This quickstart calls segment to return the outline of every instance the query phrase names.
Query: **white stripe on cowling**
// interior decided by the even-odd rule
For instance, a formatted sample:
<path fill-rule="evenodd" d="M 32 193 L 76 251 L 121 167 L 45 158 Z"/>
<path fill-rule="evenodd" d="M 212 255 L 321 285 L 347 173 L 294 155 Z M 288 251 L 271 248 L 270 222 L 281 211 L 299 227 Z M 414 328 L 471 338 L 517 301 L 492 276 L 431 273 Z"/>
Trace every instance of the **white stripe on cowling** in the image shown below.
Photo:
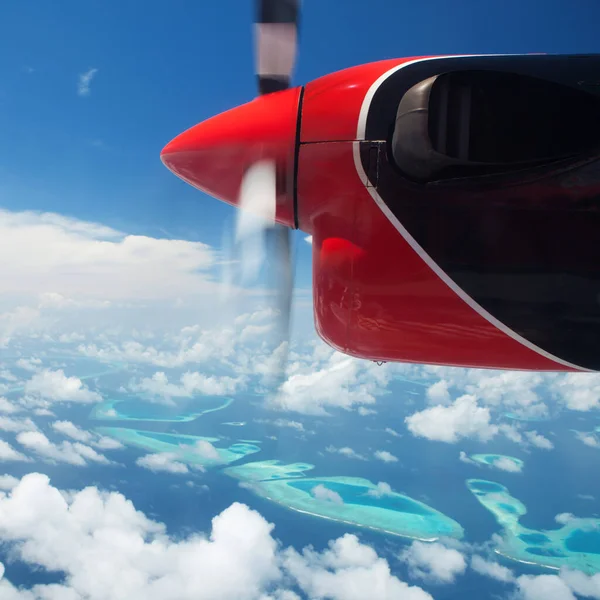
<path fill-rule="evenodd" d="M 511 329 L 488 312 L 455 283 L 424 250 L 395 216 L 379 195 L 375 187 L 367 186 L 368 178 L 364 170 L 360 156 L 360 141 L 365 139 L 367 117 L 371 103 L 376 92 L 386 79 L 401 69 L 415 63 L 448 58 L 465 58 L 477 56 L 511 56 L 503 54 L 495 55 L 475 55 L 443 56 L 410 60 L 394 67 L 379 77 L 372 85 L 365 96 L 359 115 L 356 140 L 353 144 L 353 157 L 358 176 L 377 205 L 392 224 L 416 253 L 445 284 L 471 308 L 495 327 L 511 338 L 540 355 L 561 365 L 582 371 L 592 372 L 591 371 L 555 356 L 540 348 Z"/>

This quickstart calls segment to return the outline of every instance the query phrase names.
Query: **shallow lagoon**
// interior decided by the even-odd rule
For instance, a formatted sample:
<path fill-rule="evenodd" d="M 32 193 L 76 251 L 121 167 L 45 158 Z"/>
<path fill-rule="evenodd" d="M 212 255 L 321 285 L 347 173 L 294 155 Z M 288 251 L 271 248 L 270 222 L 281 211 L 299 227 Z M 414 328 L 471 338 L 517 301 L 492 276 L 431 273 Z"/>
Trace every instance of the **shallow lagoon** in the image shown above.
<path fill-rule="evenodd" d="M 588 574 L 600 572 L 600 519 L 592 518 L 574 518 L 558 529 L 538 531 L 523 527 L 518 520 L 527 512 L 526 506 L 517 499 L 511 496 L 507 488 L 495 482 L 470 478 L 466 483 L 468 488 L 482 505 L 493 513 L 499 524 L 503 527 L 502 540 L 496 549 L 499 554 L 507 558 L 526 563 L 531 563 L 554 569 L 565 567 L 580 570 Z"/>
<path fill-rule="evenodd" d="M 252 463 L 226 468 L 224 473 L 250 484 L 250 488 L 257 494 L 294 510 L 316 516 L 411 538 L 432 541 L 444 536 L 458 538 L 463 537 L 463 529 L 457 522 L 427 505 L 411 498 L 397 493 L 382 494 L 380 489 L 369 480 L 356 477 L 329 477 L 307 478 L 305 472 L 314 468 L 312 464 L 304 463 L 285 464 L 273 460 Z M 320 485 L 340 496 L 344 503 L 314 497 L 313 490 Z"/>
<path fill-rule="evenodd" d="M 179 460 L 194 465 L 208 467 L 231 463 L 251 454 L 259 452 L 261 447 L 252 444 L 239 442 L 225 448 L 214 446 L 218 454 L 218 459 L 209 457 L 198 451 L 195 446 L 198 441 L 206 441 L 214 445 L 219 443 L 219 438 L 190 435 L 164 433 L 117 427 L 97 427 L 96 432 L 114 438 L 129 446 L 138 447 L 153 452 L 170 452 Z"/>
<path fill-rule="evenodd" d="M 90 419 L 99 420 L 122 420 L 169 422 L 187 422 L 192 421 L 205 414 L 226 408 L 233 402 L 233 398 L 218 396 L 199 396 L 187 401 L 171 404 L 160 404 L 139 399 L 116 399 L 108 400 L 94 407 L 90 414 Z"/>

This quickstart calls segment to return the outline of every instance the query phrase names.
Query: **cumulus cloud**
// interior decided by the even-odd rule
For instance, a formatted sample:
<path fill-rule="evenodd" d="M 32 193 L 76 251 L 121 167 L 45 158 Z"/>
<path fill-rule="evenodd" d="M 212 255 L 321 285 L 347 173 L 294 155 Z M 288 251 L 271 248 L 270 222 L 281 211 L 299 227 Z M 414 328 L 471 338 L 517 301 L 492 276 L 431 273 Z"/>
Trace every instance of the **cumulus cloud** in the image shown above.
<path fill-rule="evenodd" d="M 148 454 L 135 460 L 137 465 L 155 472 L 165 472 L 177 474 L 187 474 L 189 471 L 187 465 L 179 461 L 177 453 L 164 452 L 160 453 Z"/>
<path fill-rule="evenodd" d="M 575 431 L 575 437 L 579 440 L 584 444 L 590 447 L 596 448 L 600 448 L 600 442 L 597 437 L 593 432 L 587 432 Z"/>
<path fill-rule="evenodd" d="M 18 367 L 25 370 L 35 372 L 40 368 L 42 362 L 41 359 L 34 357 L 28 359 L 24 358 L 18 359 L 15 364 Z"/>
<path fill-rule="evenodd" d="M 204 375 L 198 372 L 186 372 L 180 378 L 179 384 L 171 383 L 164 372 L 157 372 L 150 378 L 144 378 L 138 383 L 131 383 L 130 390 L 137 392 L 143 392 L 153 397 L 169 402 L 173 397 L 188 398 L 194 395 L 222 395 L 231 394 L 237 391 L 241 384 L 241 380 L 227 376 L 218 377 Z"/>
<path fill-rule="evenodd" d="M 563 525 L 574 519 L 575 517 L 572 513 L 564 512 L 565 513 L 560 513 L 555 516 L 555 521 L 558 523 Z"/>
<path fill-rule="evenodd" d="M 547 600 L 551 598 L 553 600 L 576 600 L 575 596 L 572 592 L 567 584 L 557 575 L 540 575 L 536 576 L 528 575 L 524 575 L 517 578 L 517 584 L 523 600 Z"/>
<path fill-rule="evenodd" d="M 193 294 L 214 292 L 218 285 L 206 277 L 206 272 L 215 262 L 214 252 L 205 244 L 180 240 L 160 239 L 136 235 L 129 235 L 99 224 L 54 214 L 29 211 L 15 212 L 0 209 L 0 278 L 3 282 L 3 292 L 7 294 L 59 294 L 64 297 L 86 300 L 131 300 L 172 299 Z M 39 318 L 40 308 L 23 308 L 20 315 L 11 316 L 13 323 Z"/>
<path fill-rule="evenodd" d="M 35 587 L 35 595 L 25 588 L 16 589 L 9 583 L 10 568 L 0 582 L 0 597 L 14 600 L 31 600 L 35 598 L 84 598 L 91 600 L 138 598 L 161 600 L 168 597 L 180 600 L 236 600 L 241 597 L 250 600 L 297 600 L 297 596 L 286 586 L 295 584 L 303 594 L 315 600 L 398 600 L 432 600 L 431 596 L 419 587 L 409 585 L 392 575 L 387 561 L 353 535 L 348 534 L 331 542 L 325 550 L 282 548 L 272 535 L 273 526 L 258 513 L 239 503 L 234 503 L 213 519 L 210 535 L 196 534 L 183 538 L 169 536 L 164 525 L 149 519 L 121 494 L 101 491 L 94 487 L 75 492 L 62 492 L 50 485 L 47 476 L 34 473 L 26 476 L 9 494 L 0 494 L 0 537 L 5 544 L 10 544 L 16 557 L 34 568 L 60 573 L 64 576 L 59 584 L 41 584 Z"/>
<path fill-rule="evenodd" d="M 349 357 L 337 352 L 330 352 L 324 361 L 311 360 L 293 361 L 289 369 L 290 375 L 281 387 L 280 393 L 269 400 L 272 408 L 312 415 L 329 415 L 331 409 L 342 409 L 349 410 L 374 404 L 376 400 L 376 396 L 384 391 L 388 381 L 388 371 L 380 369 L 372 363 Z"/>
<path fill-rule="evenodd" d="M 383 462 L 389 463 L 398 461 L 398 458 L 392 454 L 388 451 L 383 451 L 379 450 L 374 453 L 375 458 Z"/>
<path fill-rule="evenodd" d="M 446 404 L 450 403 L 451 399 L 448 388 L 448 383 L 446 380 L 442 379 L 433 384 L 434 385 L 429 386 L 426 392 L 426 396 L 429 402 L 436 405 L 441 404 Z"/>
<path fill-rule="evenodd" d="M 55 432 L 80 442 L 88 444 L 103 450 L 112 450 L 124 448 L 122 443 L 112 438 L 100 435 L 96 433 L 84 430 L 69 421 L 54 421 L 51 426 Z"/>
<path fill-rule="evenodd" d="M 7 414 L 13 414 L 22 410 L 20 407 L 15 404 L 4 397 L 0 396 L 0 412 Z"/>
<path fill-rule="evenodd" d="M 0 490 L 8 491 L 14 488 L 20 481 L 19 479 L 13 476 L 9 475 L 0 475 Z"/>
<path fill-rule="evenodd" d="M 363 455 L 358 453 L 350 447 L 342 447 L 338 448 L 330 445 L 325 450 L 330 453 L 339 454 L 348 458 L 360 460 L 368 460 Z"/>
<path fill-rule="evenodd" d="M 459 460 L 464 463 L 469 464 L 478 465 L 478 463 L 477 463 L 470 458 L 464 451 L 460 451 L 459 456 Z"/>
<path fill-rule="evenodd" d="M 498 433 L 498 427 L 491 423 L 490 408 L 479 406 L 476 398 L 471 395 L 465 395 L 458 398 L 451 404 L 447 406 L 439 405 L 429 408 L 406 417 L 405 421 L 409 430 L 415 436 L 448 443 L 454 443 L 464 438 L 474 438 L 483 441 L 488 441 Z"/>
<path fill-rule="evenodd" d="M 568 409 L 579 411 L 587 411 L 600 407 L 600 374 L 596 373 L 570 373 L 558 378 L 554 381 L 551 389 L 562 401 Z"/>
<path fill-rule="evenodd" d="M 45 369 L 34 374 L 30 380 L 25 383 L 25 393 L 38 398 L 54 402 L 62 402 L 93 403 L 102 401 L 102 397 L 99 393 L 89 390 L 77 376 L 66 376 L 62 369 L 57 370 Z"/>
<path fill-rule="evenodd" d="M 394 492 L 391 487 L 388 483 L 384 482 L 378 482 L 376 488 L 377 489 L 370 489 L 366 494 L 378 498 L 383 496 L 390 495 Z"/>
<path fill-rule="evenodd" d="M 506 457 L 501 457 L 493 461 L 493 465 L 494 467 L 504 471 L 516 473 L 522 471 L 522 465 L 515 462 Z"/>
<path fill-rule="evenodd" d="M 509 440 L 514 442 L 518 444 L 524 444 L 523 436 L 517 427 L 505 423 L 498 426 L 498 428 L 500 433 L 506 436 Z"/>
<path fill-rule="evenodd" d="M 391 574 L 389 565 L 385 559 L 379 557 L 372 548 L 359 542 L 357 537 L 349 533 L 329 543 L 329 548 L 320 553 L 306 547 L 301 554 L 290 548 L 285 551 L 283 564 L 286 570 L 296 581 L 309 598 L 316 600 L 362 600 L 366 598 L 370 600 L 432 600 L 432 596 L 417 586 L 410 586 Z"/>
<path fill-rule="evenodd" d="M 13 448 L 9 443 L 4 440 L 0 439 L 0 461 L 8 462 L 13 461 L 28 461 L 29 459 L 24 455 Z"/>
<path fill-rule="evenodd" d="M 416 541 L 400 554 L 400 559 L 406 563 L 412 576 L 434 583 L 453 583 L 457 576 L 465 572 L 467 565 L 465 558 L 461 552 L 453 548 L 449 548 L 438 542 L 430 543 Z"/>
<path fill-rule="evenodd" d="M 303 424 L 297 421 L 285 419 L 277 419 L 273 421 L 272 420 L 272 424 L 277 427 L 286 427 L 294 429 L 300 432 L 304 432 L 305 430 Z"/>
<path fill-rule="evenodd" d="M 18 434 L 16 439 L 21 445 L 37 454 L 42 458 L 48 462 L 55 463 L 65 463 L 77 466 L 85 466 L 88 461 L 103 464 L 109 464 L 110 462 L 104 455 L 100 454 L 90 447 L 78 442 L 73 443 L 65 441 L 59 444 L 52 443 L 43 433 L 37 431 L 26 431 Z"/>
<path fill-rule="evenodd" d="M 525 432 L 525 435 L 528 441 L 534 446 L 541 449 L 548 450 L 552 450 L 554 447 L 553 443 L 547 438 L 536 431 L 533 430 Z"/>
<path fill-rule="evenodd" d="M 343 504 L 343 500 L 340 494 L 328 488 L 324 484 L 319 484 L 313 488 L 312 487 L 311 493 L 316 499 L 334 503 L 337 504 Z"/>
<path fill-rule="evenodd" d="M 78 81 L 77 92 L 79 96 L 87 96 L 90 94 L 90 90 L 91 82 L 99 70 L 96 68 L 91 68 L 86 71 L 78 76 Z"/>
<path fill-rule="evenodd" d="M 86 443 L 91 441 L 93 438 L 93 434 L 78 427 L 70 421 L 55 421 L 51 426 L 55 431 L 78 441 Z"/>
<path fill-rule="evenodd" d="M 510 569 L 494 561 L 488 561 L 478 555 L 472 555 L 470 564 L 471 568 L 478 573 L 504 583 L 509 583 L 514 581 L 514 574 Z"/>
<path fill-rule="evenodd" d="M 600 600 L 600 574 L 588 575 L 580 571 L 576 571 L 568 569 L 561 569 L 560 574 L 561 579 L 566 583 L 573 592 L 582 596 L 592 598 L 596 600 Z"/>
<path fill-rule="evenodd" d="M 220 461 L 221 459 L 219 454 L 216 448 L 209 441 L 203 440 L 198 440 L 194 445 L 194 450 L 197 454 L 206 459 L 216 461 Z"/>
<path fill-rule="evenodd" d="M 37 427 L 33 421 L 29 418 L 17 418 L 4 416 L 0 416 L 0 430 L 13 433 L 18 433 L 24 431 L 37 431 Z"/>
<path fill-rule="evenodd" d="M 547 410 L 539 394 L 542 386 L 549 381 L 548 377 L 540 373 L 523 371 L 501 371 L 481 369 L 460 369 L 445 367 L 425 367 L 426 372 L 439 376 L 444 380 L 448 388 L 452 387 L 467 394 L 475 396 L 483 405 L 499 409 L 509 410 L 523 416 L 540 416 Z"/>

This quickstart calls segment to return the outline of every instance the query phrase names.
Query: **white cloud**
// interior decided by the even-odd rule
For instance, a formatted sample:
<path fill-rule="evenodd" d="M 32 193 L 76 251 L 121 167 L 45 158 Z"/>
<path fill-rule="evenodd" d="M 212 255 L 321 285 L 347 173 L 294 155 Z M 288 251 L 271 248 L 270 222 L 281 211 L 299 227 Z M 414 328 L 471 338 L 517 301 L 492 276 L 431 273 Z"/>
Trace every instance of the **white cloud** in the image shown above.
<path fill-rule="evenodd" d="M 446 380 L 442 379 L 427 388 L 426 396 L 430 403 L 437 405 L 442 404 L 449 404 L 451 400 L 450 394 L 448 388 L 448 383 Z"/>
<path fill-rule="evenodd" d="M 517 583 L 523 600 L 576 600 L 575 596 L 571 591 L 567 584 L 557 575 L 540 575 L 536 576 L 528 575 L 518 576 Z"/>
<path fill-rule="evenodd" d="M 68 310 L 72 310 L 76 308 L 94 308 L 96 309 L 107 308 L 111 306 L 111 302 L 107 300 L 97 300 L 91 299 L 77 300 L 63 296 L 64 295 L 54 292 L 45 292 L 40 294 L 38 307 L 41 309 L 48 308 L 46 309 Z M 74 341 L 81 336 L 75 333 L 66 336 L 68 342 Z"/>
<path fill-rule="evenodd" d="M 31 211 L 15 212 L 0 209 L 0 276 L 5 294 L 32 294 L 37 295 L 51 293 L 83 301 L 171 299 L 196 293 L 214 292 L 218 286 L 201 273 L 215 264 L 215 254 L 206 244 L 180 240 L 160 239 L 136 235 L 128 235 L 105 226 L 51 213 L 40 213 Z M 40 317 L 41 308 L 23 307 L 0 325 L 12 330 Z"/>
<path fill-rule="evenodd" d="M 328 488 L 323 484 L 319 484 L 313 488 L 312 487 L 311 493 L 316 499 L 334 503 L 337 504 L 343 504 L 343 500 L 340 494 Z"/>
<path fill-rule="evenodd" d="M 565 524 L 574 519 L 575 517 L 572 513 L 564 512 L 565 513 L 560 513 L 555 516 L 555 521 L 560 524 Z"/>
<path fill-rule="evenodd" d="M 385 432 L 393 436 L 394 437 L 401 437 L 401 436 L 398 432 L 391 428 L 387 427 L 386 429 L 385 427 Z"/>
<path fill-rule="evenodd" d="M 302 361 L 293 361 L 288 367 L 289 377 L 282 385 L 280 393 L 269 401 L 273 408 L 313 415 L 329 415 L 329 410 L 337 408 L 350 410 L 361 405 L 371 405 L 375 403 L 377 395 L 383 392 L 388 381 L 388 371 L 371 363 L 326 350 L 330 353 L 324 361 L 309 357 Z"/>
<path fill-rule="evenodd" d="M 412 576 L 436 583 L 453 583 L 457 576 L 465 572 L 467 565 L 465 558 L 461 552 L 453 548 L 449 548 L 438 542 L 429 543 L 414 541 L 411 546 L 402 552 L 400 557 L 407 565 Z"/>
<path fill-rule="evenodd" d="M 521 444 L 523 443 L 523 438 L 521 433 L 514 425 L 504 424 L 500 424 L 498 428 L 500 433 L 505 435 L 508 439 L 516 443 Z"/>
<path fill-rule="evenodd" d="M 234 503 L 213 519 L 210 535 L 195 534 L 185 538 L 169 536 L 164 525 L 149 519 L 121 494 L 103 492 L 94 487 L 75 492 L 62 492 L 51 486 L 46 476 L 34 473 L 23 478 L 10 494 L 0 494 L 0 537 L 5 544 L 10 544 L 15 557 L 33 567 L 63 574 L 62 583 L 37 585 L 34 593 L 24 588 L 16 589 L 9 583 L 10 567 L 0 583 L 0 597 L 14 600 L 84 598 L 91 600 L 138 598 L 157 600 L 172 598 L 179 600 L 238 600 L 297 600 L 298 596 L 285 586 L 295 584 L 306 596 L 316 600 L 433 600 L 429 594 L 416 586 L 409 586 L 391 574 L 389 564 L 370 547 L 360 543 L 356 536 L 348 534 L 330 543 L 322 553 L 306 547 L 301 553 L 292 548 L 282 549 L 272 535 L 273 526 L 258 513 L 239 503 Z"/>
<path fill-rule="evenodd" d="M 391 487 L 388 483 L 384 482 L 378 482 L 376 488 L 377 489 L 370 489 L 367 493 L 367 495 L 375 497 L 380 497 L 388 495 L 392 495 L 393 491 Z"/>
<path fill-rule="evenodd" d="M 89 390 L 77 376 L 66 376 L 62 369 L 57 370 L 45 369 L 34 374 L 30 380 L 25 383 L 25 393 L 41 399 L 56 402 L 66 402 L 89 403 L 98 402 L 102 401 L 102 396 L 96 392 Z"/>
<path fill-rule="evenodd" d="M 29 418 L 24 418 L 20 419 L 11 417 L 4 416 L 0 416 L 0 430 L 13 433 L 16 433 L 24 431 L 36 431 L 37 427 L 33 421 Z"/>
<path fill-rule="evenodd" d="M 336 453 L 349 458 L 361 460 L 368 460 L 364 456 L 358 453 L 349 447 L 343 447 L 339 448 L 329 445 L 331 446 L 326 447 L 326 451 L 330 453 Z"/>
<path fill-rule="evenodd" d="M 4 462 L 15 461 L 27 461 L 29 460 L 26 456 L 19 452 L 14 449 L 9 443 L 4 440 L 0 439 L 0 461 L 6 461 Z"/>
<path fill-rule="evenodd" d="M 8 491 L 12 489 L 19 483 L 19 479 L 10 475 L 0 475 L 0 490 Z"/>
<path fill-rule="evenodd" d="M 500 457 L 493 461 L 493 465 L 494 467 L 504 471 L 517 473 L 522 471 L 522 465 L 515 462 L 506 457 Z"/>
<path fill-rule="evenodd" d="M 69 421 L 55 421 L 51 426 L 56 432 L 80 442 L 86 443 L 103 450 L 112 450 L 124 448 L 123 444 L 117 440 L 81 429 L 73 423 Z"/>
<path fill-rule="evenodd" d="M 502 582 L 508 583 L 514 581 L 514 574 L 510 569 L 494 561 L 488 561 L 478 555 L 472 555 L 470 565 L 473 570 L 480 574 Z"/>
<path fill-rule="evenodd" d="M 55 421 L 51 426 L 55 431 L 80 442 L 89 443 L 93 438 L 92 433 L 81 429 L 71 422 L 69 421 Z"/>
<path fill-rule="evenodd" d="M 478 398 L 483 404 L 499 408 L 513 408 L 524 410 L 542 404 L 540 397 L 536 390 L 549 379 L 544 374 L 524 371 L 502 371 L 482 369 L 460 369 L 448 367 L 430 367 L 425 367 L 426 372 L 439 376 L 445 380 L 448 387 L 454 387 Z"/>
<path fill-rule="evenodd" d="M 478 463 L 477 463 L 470 458 L 464 451 L 460 451 L 459 456 L 459 460 L 464 463 L 469 464 L 478 465 Z"/>
<path fill-rule="evenodd" d="M 277 427 L 288 427 L 296 430 L 300 432 L 304 432 L 305 430 L 303 424 L 297 421 L 290 420 L 286 419 L 277 419 L 272 423 Z"/>
<path fill-rule="evenodd" d="M 137 465 L 155 472 L 167 472 L 177 474 L 185 474 L 189 472 L 187 465 L 177 460 L 179 456 L 175 453 L 164 452 L 160 453 L 149 454 L 139 458 L 135 461 Z"/>
<path fill-rule="evenodd" d="M 181 376 L 179 385 L 170 382 L 165 372 L 157 372 L 150 378 L 144 378 L 137 384 L 130 384 L 130 390 L 138 392 L 144 392 L 162 400 L 168 401 L 174 397 L 191 397 L 195 394 L 200 395 L 222 395 L 231 394 L 237 391 L 241 384 L 241 380 L 227 376 L 217 377 L 204 375 L 198 372 L 186 372 Z"/>
<path fill-rule="evenodd" d="M 6 398 L 0 396 L 0 412 L 7 414 L 13 414 L 22 410 L 17 405 L 11 402 Z"/>
<path fill-rule="evenodd" d="M 197 454 L 206 459 L 216 461 L 220 461 L 221 459 L 219 454 L 216 448 L 209 442 L 205 440 L 198 440 L 194 445 L 194 450 Z"/>
<path fill-rule="evenodd" d="M 553 382 L 552 390 L 563 402 L 568 409 L 579 411 L 587 411 L 600 407 L 600 373 L 570 373 L 564 375 Z"/>
<path fill-rule="evenodd" d="M 14 382 L 18 380 L 18 378 L 14 375 L 7 369 L 0 369 L 0 379 L 2 379 L 6 381 Z"/>
<path fill-rule="evenodd" d="M 600 442 L 597 437 L 593 432 L 587 432 L 575 431 L 576 438 L 586 445 L 590 447 L 596 448 L 600 448 Z"/>
<path fill-rule="evenodd" d="M 408 429 L 416 436 L 448 443 L 454 443 L 464 438 L 474 438 L 484 441 L 488 441 L 498 433 L 498 427 L 491 424 L 490 408 L 479 406 L 475 397 L 470 395 L 465 395 L 458 398 L 449 406 L 438 405 L 413 414 L 405 418 Z"/>
<path fill-rule="evenodd" d="M 304 241 L 311 245 L 312 245 L 313 238 L 312 234 L 311 236 L 308 236 L 304 237 Z"/>
<path fill-rule="evenodd" d="M 78 76 L 78 83 L 77 92 L 79 96 L 88 96 L 90 93 L 90 86 L 93 79 L 98 71 L 98 68 L 91 68 L 86 71 Z"/>
<path fill-rule="evenodd" d="M 121 449 L 125 447 L 122 443 L 117 440 L 116 439 L 104 436 L 98 436 L 100 437 L 91 443 L 96 447 L 103 450 L 112 450 Z"/>
<path fill-rule="evenodd" d="M 28 359 L 22 358 L 17 360 L 15 364 L 18 367 L 25 370 L 34 372 L 38 370 L 42 362 L 41 359 L 34 357 Z"/>
<path fill-rule="evenodd" d="M 432 596 L 417 586 L 410 586 L 391 574 L 389 564 L 370 547 L 360 543 L 355 535 L 347 534 L 329 543 L 329 548 L 321 553 L 305 548 L 301 554 L 290 548 L 284 552 L 284 566 L 311 600 L 407 600 L 432 600 Z"/>
<path fill-rule="evenodd" d="M 374 453 L 375 458 L 379 460 L 387 463 L 396 462 L 398 461 L 398 458 L 389 452 L 384 450 L 383 451 L 379 450 Z"/>
<path fill-rule="evenodd" d="M 525 432 L 525 436 L 531 444 L 538 448 L 546 450 L 552 450 L 554 447 L 553 443 L 547 438 L 533 430 Z"/>
<path fill-rule="evenodd" d="M 73 443 L 65 441 L 59 444 L 52 443 L 43 433 L 37 431 L 26 431 L 18 434 L 16 439 L 23 446 L 28 449 L 33 451 L 49 462 L 62 462 L 77 466 L 85 466 L 88 461 L 103 464 L 109 464 L 110 462 L 107 458 L 90 447 L 78 442 Z"/>
<path fill-rule="evenodd" d="M 582 596 L 592 598 L 596 600 L 600 600 L 600 572 L 590 576 L 580 571 L 575 571 L 567 569 L 561 569 L 560 574 L 561 579 L 568 585 L 573 592 Z"/>
<path fill-rule="evenodd" d="M 40 311 L 36 308 L 25 306 L 18 306 L 6 312 L 0 314 L 0 347 L 5 347 L 11 340 L 15 333 L 30 329 L 38 320 L 40 316 Z M 1 255 L 0 257 L 0 273 L 2 272 Z M 1 223 L 1 210 L 0 213 L 0 231 L 2 230 Z"/>

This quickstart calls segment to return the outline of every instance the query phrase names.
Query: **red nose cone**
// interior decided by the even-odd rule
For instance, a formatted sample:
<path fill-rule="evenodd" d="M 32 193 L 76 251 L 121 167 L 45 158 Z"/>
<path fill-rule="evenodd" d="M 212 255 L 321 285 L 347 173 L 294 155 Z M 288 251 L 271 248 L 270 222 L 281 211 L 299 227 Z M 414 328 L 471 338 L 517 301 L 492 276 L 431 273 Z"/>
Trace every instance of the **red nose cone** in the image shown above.
<path fill-rule="evenodd" d="M 293 88 L 285 91 L 266 95 L 195 125 L 169 142 L 161 152 L 161 160 L 173 173 L 188 183 L 210 195 L 233 205 L 237 204 L 241 182 L 246 169 L 258 160 L 271 159 L 276 161 L 279 172 L 286 174 L 287 186 L 283 184 L 278 192 L 277 222 L 293 226 L 293 210 L 290 190 L 294 169 L 296 134 L 301 88 Z"/>

